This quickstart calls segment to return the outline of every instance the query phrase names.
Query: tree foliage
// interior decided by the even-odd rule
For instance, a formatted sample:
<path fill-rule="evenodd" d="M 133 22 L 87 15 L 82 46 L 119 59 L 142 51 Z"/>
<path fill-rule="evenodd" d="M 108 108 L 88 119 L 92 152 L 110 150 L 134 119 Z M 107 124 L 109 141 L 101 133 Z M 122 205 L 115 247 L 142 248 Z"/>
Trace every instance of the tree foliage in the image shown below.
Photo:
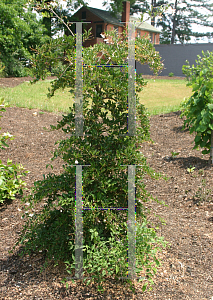
<path fill-rule="evenodd" d="M 213 27 L 213 25 L 210 19 L 213 11 L 211 1 L 200 0 L 194 1 L 196 0 L 140 0 L 136 1 L 130 1 L 130 14 L 133 15 L 133 13 L 145 13 L 150 11 L 151 24 L 156 27 L 159 27 L 162 31 L 160 38 L 161 43 L 169 44 L 173 44 L 179 42 L 183 43 L 187 41 L 190 41 L 193 36 L 198 39 L 204 37 L 212 38 L 212 33 L 205 30 L 203 32 L 199 33 L 193 29 L 193 25 L 198 25 L 208 27 L 208 28 Z M 122 0 L 113 0 L 110 4 L 108 9 L 116 13 L 122 13 Z M 170 9 L 162 11 L 161 17 L 156 17 L 154 13 L 162 7 L 162 6 L 167 7 Z M 104 5 L 107 5 L 108 1 L 104 1 Z"/>
<path fill-rule="evenodd" d="M 41 22 L 37 20 L 36 15 L 28 5 L 26 0 L 1 0 L 0 5 L 0 59 L 5 66 L 4 72 L 5 72 L 7 76 L 23 76 L 27 75 L 24 67 L 27 61 L 31 59 L 33 53 L 33 49 L 42 44 L 46 42 L 47 38 L 45 29 Z"/>
<path fill-rule="evenodd" d="M 64 24 L 61 20 L 62 19 L 67 23 L 74 19 L 72 19 L 72 12 L 77 9 L 81 6 L 87 6 L 88 4 L 86 1 L 82 0 L 58 1 L 59 0 L 54 1 L 50 0 L 29 0 L 30 2 L 38 13 L 43 16 L 42 21 L 42 23 L 46 28 L 49 37 L 53 37 L 54 35 L 59 33 L 60 31 L 64 29 L 66 30 L 66 26 Z"/>
<path fill-rule="evenodd" d="M 178 42 L 182 43 L 190 41 L 192 37 L 200 38 L 203 37 L 211 37 L 212 34 L 206 30 L 201 33 L 198 32 L 193 29 L 193 25 L 196 25 L 208 27 L 212 27 L 212 22 L 210 22 L 209 18 L 212 14 L 212 7 L 210 1 L 198 0 L 199 1 L 189 0 L 170 0 L 168 1 L 159 1 L 158 3 L 166 4 L 170 4 L 170 10 L 162 13 L 162 18 L 157 20 L 156 25 L 162 27 L 162 31 L 160 39 L 160 42 L 166 44 L 174 44 Z"/>

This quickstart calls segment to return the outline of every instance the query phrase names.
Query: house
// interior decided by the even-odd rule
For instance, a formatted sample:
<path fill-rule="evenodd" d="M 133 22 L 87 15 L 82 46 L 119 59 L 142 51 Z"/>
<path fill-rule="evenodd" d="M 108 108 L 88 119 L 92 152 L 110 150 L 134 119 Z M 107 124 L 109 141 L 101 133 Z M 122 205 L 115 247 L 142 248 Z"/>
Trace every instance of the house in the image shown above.
<path fill-rule="evenodd" d="M 85 22 L 92 22 L 88 24 L 84 24 L 87 31 L 92 27 L 91 33 L 93 37 L 83 43 L 83 47 L 88 47 L 92 45 L 104 42 L 104 38 L 100 35 L 105 31 L 115 29 L 120 35 L 125 29 L 126 25 L 130 21 L 135 21 L 139 20 L 136 17 L 130 16 L 130 1 L 123 1 L 123 10 L 122 15 L 115 17 L 108 11 L 103 10 L 90 7 L 83 7 L 78 10 L 72 17 L 80 21 Z M 151 25 L 146 22 L 144 22 L 138 25 L 136 23 L 135 37 L 145 36 L 144 35 L 149 37 L 153 44 L 160 44 L 160 31 Z M 120 23 L 124 21 L 126 23 Z"/>

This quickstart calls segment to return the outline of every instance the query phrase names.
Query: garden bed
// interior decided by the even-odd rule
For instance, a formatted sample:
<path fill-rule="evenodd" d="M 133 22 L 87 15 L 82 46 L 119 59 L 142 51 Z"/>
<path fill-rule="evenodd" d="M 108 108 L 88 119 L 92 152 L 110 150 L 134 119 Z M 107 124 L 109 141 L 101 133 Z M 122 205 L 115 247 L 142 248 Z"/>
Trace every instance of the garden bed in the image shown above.
<path fill-rule="evenodd" d="M 0 78 L 0 87 L 14 87 L 24 82 L 29 81 L 34 79 L 31 77 L 10 77 L 8 78 Z M 179 77 L 175 76 L 171 77 L 167 76 L 159 76 L 147 75 L 143 75 L 144 78 L 149 79 L 178 79 L 183 80 L 186 78 L 184 77 Z M 46 79 L 54 79 L 57 77 L 51 76 Z"/>
<path fill-rule="evenodd" d="M 200 198 L 195 196 L 200 187 L 203 194 L 205 189 L 213 189 L 213 166 L 208 163 L 209 155 L 202 155 L 200 150 L 192 150 L 194 135 L 190 135 L 188 130 L 180 131 L 184 122 L 180 118 L 180 112 L 165 114 L 150 117 L 151 137 L 156 144 L 144 143 L 141 147 L 142 153 L 147 157 L 147 161 L 152 168 L 170 177 L 168 181 L 161 180 L 155 181 L 145 177 L 146 189 L 154 196 L 166 203 L 166 207 L 155 202 L 145 204 L 147 209 L 152 208 L 152 213 L 148 219 L 155 225 L 159 225 L 158 234 L 163 236 L 172 245 L 159 254 L 162 264 L 154 279 L 155 284 L 152 291 L 141 294 L 142 283 L 136 283 L 136 292 L 134 296 L 123 284 L 109 280 L 105 285 L 106 291 L 103 295 L 97 292 L 97 285 L 87 287 L 80 283 L 74 284 L 70 282 L 71 286 L 68 291 L 60 281 L 66 274 L 63 263 L 54 269 L 51 265 L 43 275 L 38 272 L 44 261 L 42 254 L 31 257 L 20 258 L 15 254 L 8 254 L 8 250 L 12 248 L 17 240 L 23 224 L 20 199 L 5 204 L 0 206 L 0 299 L 92 299 L 139 299 L 148 300 L 153 299 L 178 300 L 182 299 L 209 300 L 213 297 L 213 277 L 212 273 L 213 257 L 213 192 L 209 192 L 210 199 L 199 202 Z M 32 186 L 34 181 L 43 178 L 43 174 L 47 174 L 50 170 L 45 168 L 50 161 L 55 141 L 63 137 L 61 132 L 46 132 L 43 127 L 49 127 L 50 124 L 54 125 L 61 117 L 60 115 L 21 108 L 11 108 L 2 113 L 1 124 L 2 132 L 9 132 L 15 136 L 14 140 L 9 143 L 10 147 L 5 151 L 0 150 L 0 157 L 4 163 L 8 157 L 18 163 L 22 163 L 25 168 L 31 172 L 26 176 L 27 187 Z M 53 163 L 55 173 L 59 173 L 62 168 L 60 160 Z M 166 220 L 166 225 L 161 226 L 154 213 Z M 171 151 L 180 153 L 172 159 Z"/>

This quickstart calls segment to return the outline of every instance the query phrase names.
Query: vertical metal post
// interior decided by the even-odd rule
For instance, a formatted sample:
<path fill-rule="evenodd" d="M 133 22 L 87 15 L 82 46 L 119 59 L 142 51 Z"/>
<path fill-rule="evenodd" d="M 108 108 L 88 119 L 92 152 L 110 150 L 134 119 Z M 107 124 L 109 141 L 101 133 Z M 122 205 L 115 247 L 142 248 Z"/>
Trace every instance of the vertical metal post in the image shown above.
<path fill-rule="evenodd" d="M 134 165 L 128 165 L 128 229 L 127 235 L 128 239 L 128 278 L 134 279 L 135 275 L 135 249 L 136 239 L 135 241 L 136 233 L 136 227 L 135 202 L 135 170 L 136 166 Z"/>
<path fill-rule="evenodd" d="M 82 211 L 83 207 L 82 196 L 82 166 L 80 165 L 76 165 L 76 193 L 75 214 L 75 261 L 76 265 L 75 266 L 75 277 L 79 279 L 83 277 L 83 224 Z"/>
<path fill-rule="evenodd" d="M 136 133 L 136 107 L 135 86 L 135 76 L 136 78 L 135 69 L 135 25 L 129 22 L 128 25 L 128 85 L 128 135 L 133 137 Z M 128 278 L 135 279 L 135 235 L 136 235 L 135 231 L 136 227 L 135 204 L 135 165 L 128 165 L 128 226 L 127 230 L 128 242 Z"/>
<path fill-rule="evenodd" d="M 75 225 L 76 229 L 75 242 L 75 278 L 81 279 L 83 276 L 83 221 L 82 212 L 83 208 L 82 195 L 82 165 L 76 165 L 76 192 L 75 215 Z M 135 278 L 135 231 L 136 227 L 135 202 L 135 165 L 128 165 L 128 226 L 127 230 L 128 244 L 128 278 Z M 128 49 L 128 135 L 132 136 L 136 134 L 136 109 L 135 86 L 135 25 L 129 22 Z M 83 74 L 82 51 L 82 22 L 76 22 L 76 73 L 75 96 L 76 101 L 75 104 L 75 120 L 76 136 L 83 136 Z"/>
<path fill-rule="evenodd" d="M 129 22 L 128 25 L 129 25 L 128 29 L 128 135 L 133 136 L 136 134 L 136 107 L 135 86 L 135 26 L 134 24 Z"/>
<path fill-rule="evenodd" d="M 75 94 L 75 124 L 76 136 L 83 136 L 83 127 L 84 123 L 83 118 L 83 68 L 82 47 L 82 23 L 80 22 L 76 22 L 76 63 L 75 61 L 76 67 L 76 73 Z"/>

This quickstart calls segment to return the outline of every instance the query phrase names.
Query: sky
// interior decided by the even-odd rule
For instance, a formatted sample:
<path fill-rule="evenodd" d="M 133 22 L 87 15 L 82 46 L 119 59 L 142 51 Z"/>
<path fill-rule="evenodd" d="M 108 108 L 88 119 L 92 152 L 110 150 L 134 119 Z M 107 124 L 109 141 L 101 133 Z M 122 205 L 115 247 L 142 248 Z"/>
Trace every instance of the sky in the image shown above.
<path fill-rule="evenodd" d="M 106 10 L 107 6 L 104 7 L 102 4 L 104 2 L 101 0 L 100 1 L 94 0 L 87 0 L 87 1 L 89 5 L 89 6 L 100 9 Z M 200 26 L 194 25 L 192 26 L 193 30 L 194 31 L 201 32 L 210 31 L 208 32 L 213 32 L 213 29 L 208 29 L 204 27 L 203 28 Z M 207 43 L 209 42 L 208 38 L 204 38 L 199 41 L 197 41 L 193 36 L 190 42 L 191 43 Z M 151 24 L 151 22 L 150 20 L 148 21 L 147 22 Z M 211 39 L 211 42 L 213 42 L 213 39 Z M 135 16 L 137 16 L 136 14 Z"/>

